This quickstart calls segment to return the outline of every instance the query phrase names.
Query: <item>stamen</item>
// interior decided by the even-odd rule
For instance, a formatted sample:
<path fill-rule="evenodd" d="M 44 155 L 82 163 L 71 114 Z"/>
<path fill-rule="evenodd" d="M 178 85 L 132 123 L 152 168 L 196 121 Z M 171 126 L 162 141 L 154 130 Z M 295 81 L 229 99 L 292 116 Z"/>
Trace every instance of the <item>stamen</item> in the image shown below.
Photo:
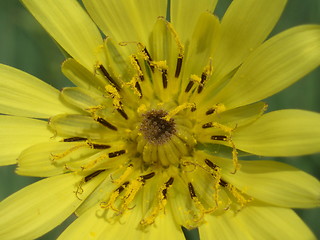
<path fill-rule="evenodd" d="M 220 178 L 219 185 L 221 185 L 223 187 L 227 187 L 228 185 L 228 183 L 221 179 Z"/>
<path fill-rule="evenodd" d="M 167 26 L 173 36 L 176 43 L 178 47 L 179 53 L 179 58 L 181 58 L 182 59 L 184 54 L 184 47 L 179 38 L 178 34 L 171 23 L 167 21 L 166 22 Z M 182 60 L 180 61 L 182 62 Z"/>
<path fill-rule="evenodd" d="M 131 57 L 130 55 L 130 60 L 132 61 L 130 61 L 134 69 L 136 70 L 141 81 L 144 81 L 144 76 L 142 71 L 141 66 L 139 62 L 139 61 L 136 56 L 132 55 Z"/>
<path fill-rule="evenodd" d="M 150 63 L 153 61 L 150 54 L 145 46 L 142 45 L 144 44 L 138 43 L 138 47 L 140 48 L 142 53 L 144 56 L 144 57 L 148 64 L 152 72 L 154 72 L 154 66 Z"/>
<path fill-rule="evenodd" d="M 196 195 L 194 188 L 191 182 L 189 182 L 188 185 L 189 193 L 191 198 L 194 203 L 196 208 L 200 211 L 200 214 L 197 218 L 195 215 L 193 221 L 196 222 L 198 222 L 202 220 L 204 216 L 205 213 L 209 213 L 217 209 L 216 208 L 216 207 L 211 208 L 207 209 L 203 206 L 199 199 Z"/>
<path fill-rule="evenodd" d="M 214 170 L 218 168 L 219 167 L 208 159 L 205 159 L 205 163 L 213 170 Z"/>
<path fill-rule="evenodd" d="M 188 93 L 191 89 L 194 84 L 194 81 L 190 80 L 185 90 L 186 93 Z"/>
<path fill-rule="evenodd" d="M 87 139 L 88 138 L 78 137 L 69 137 L 71 138 L 66 138 L 61 141 L 66 142 L 73 142 L 86 141 Z"/>
<path fill-rule="evenodd" d="M 122 108 L 117 108 L 117 110 L 124 119 L 128 120 L 128 116 Z"/>
<path fill-rule="evenodd" d="M 182 66 L 183 58 L 182 54 L 181 56 L 180 54 L 179 57 L 177 59 L 176 69 L 175 74 L 175 78 L 178 78 L 180 74 Z"/>
<path fill-rule="evenodd" d="M 215 108 L 211 108 L 206 111 L 206 115 L 210 115 L 214 113 L 216 109 Z"/>
<path fill-rule="evenodd" d="M 141 98 L 143 97 L 142 92 L 141 86 L 140 86 L 139 82 L 136 82 L 135 85 L 135 87 L 139 93 L 140 96 L 138 97 Z"/>
<path fill-rule="evenodd" d="M 94 149 L 107 149 L 111 147 L 110 145 L 99 144 L 89 143 L 90 146 Z"/>
<path fill-rule="evenodd" d="M 198 93 L 199 95 L 202 91 L 204 87 L 205 83 L 207 80 L 210 75 L 211 77 L 212 71 L 212 60 L 210 57 L 208 65 L 205 67 L 204 71 L 201 76 L 201 80 L 199 85 L 198 88 Z"/>
<path fill-rule="evenodd" d="M 203 123 L 202 128 L 209 128 L 213 127 L 213 126 L 212 122 L 209 122 L 204 124 Z"/>
<path fill-rule="evenodd" d="M 225 108 L 224 104 L 219 103 L 214 106 L 215 107 L 210 108 L 206 111 L 206 115 L 209 115 L 215 113 L 220 113 L 226 110 L 226 106 Z"/>
<path fill-rule="evenodd" d="M 130 182 L 130 183 L 126 189 L 126 191 L 123 197 L 122 196 L 123 202 L 121 206 L 121 213 L 130 208 L 128 207 L 129 205 L 134 199 L 136 195 L 141 188 L 144 184 L 145 182 L 140 176 L 136 179 Z"/>
<path fill-rule="evenodd" d="M 247 198 L 243 195 L 244 194 L 237 189 L 237 188 L 230 184 L 226 184 L 228 185 L 224 186 L 233 196 L 237 201 L 240 205 L 242 209 L 245 205 L 253 200 L 253 198 L 249 197 L 251 198 Z M 224 181 L 223 185 L 225 183 Z"/>
<path fill-rule="evenodd" d="M 167 69 L 163 69 L 162 72 L 162 78 L 163 88 L 165 88 L 166 89 L 168 84 L 167 73 Z"/>
<path fill-rule="evenodd" d="M 113 183 L 117 184 L 121 184 L 119 183 L 124 182 L 125 178 L 126 180 L 128 176 L 134 171 L 133 166 L 132 164 L 129 164 L 127 168 L 123 174 L 116 180 L 113 180 Z"/>
<path fill-rule="evenodd" d="M 115 202 L 118 197 L 129 184 L 129 181 L 126 181 L 112 193 L 110 197 L 108 202 L 101 202 L 100 205 L 101 208 L 110 208 L 115 211 L 118 212 L 120 212 L 114 205 Z"/>
<path fill-rule="evenodd" d="M 89 181 L 100 174 L 101 173 L 105 171 L 107 169 L 101 169 L 103 170 L 98 170 L 90 174 L 84 178 L 84 181 L 85 183 Z"/>
<path fill-rule="evenodd" d="M 95 120 L 104 126 L 112 130 L 117 131 L 117 127 L 115 127 L 115 126 L 111 124 L 107 121 L 104 119 L 100 117 L 99 117 Z"/>
<path fill-rule="evenodd" d="M 205 72 L 203 74 L 202 72 L 201 79 L 200 83 L 198 87 L 198 94 L 202 92 L 204 86 L 205 80 L 206 82 L 207 76 Z"/>
<path fill-rule="evenodd" d="M 57 154 L 52 154 L 51 152 L 51 161 L 54 162 L 58 159 L 62 159 L 63 158 L 71 153 L 72 153 L 81 148 L 87 147 L 91 146 L 86 142 L 82 143 L 80 143 L 61 153 Z"/>
<path fill-rule="evenodd" d="M 211 139 L 214 140 L 223 141 L 227 141 L 228 137 L 227 139 L 227 136 L 221 135 L 214 135 L 216 136 L 211 136 Z"/>
<path fill-rule="evenodd" d="M 118 84 L 111 76 L 106 69 L 102 64 L 99 64 L 98 68 L 100 69 L 103 74 L 107 79 L 110 83 L 112 85 L 113 85 L 119 92 L 121 88 Z"/>
<path fill-rule="evenodd" d="M 196 196 L 193 185 L 191 185 L 193 184 L 189 182 L 188 185 L 188 187 L 190 195 L 191 198 L 195 198 Z"/>
<path fill-rule="evenodd" d="M 151 173 L 144 175 L 140 176 L 142 182 L 145 183 L 146 180 L 150 179 L 155 176 L 155 172 L 151 172 Z"/>
<path fill-rule="evenodd" d="M 153 61 L 146 47 L 143 47 L 145 48 L 141 51 L 145 52 L 145 53 L 147 56 L 150 62 Z"/>
<path fill-rule="evenodd" d="M 109 94 L 113 101 L 113 106 L 116 108 L 122 108 L 121 97 L 119 93 L 116 88 L 111 85 L 106 85 L 105 88 L 108 94 Z"/>
<path fill-rule="evenodd" d="M 195 105 L 194 103 L 190 103 L 186 102 L 178 106 L 174 109 L 172 110 L 165 116 L 162 118 L 165 119 L 167 121 L 168 121 L 175 115 L 179 112 L 185 109 L 194 107 Z"/>
<path fill-rule="evenodd" d="M 108 154 L 109 158 L 112 158 L 117 157 L 126 153 L 126 150 L 121 150 L 113 152 L 112 152 Z"/>
<path fill-rule="evenodd" d="M 142 220 L 140 222 L 141 225 L 145 226 L 154 223 L 155 219 L 158 215 L 160 211 L 162 211 L 167 203 L 167 192 L 168 190 L 172 185 L 174 181 L 174 177 L 170 177 L 168 181 L 160 187 L 159 192 L 158 199 L 158 203 L 154 208 L 151 213 L 150 216 L 146 217 Z"/>
<path fill-rule="evenodd" d="M 163 188 L 162 190 L 162 194 L 164 199 L 167 199 L 167 191 L 169 187 L 173 184 L 174 180 L 173 176 L 172 178 L 171 176 L 169 179 L 165 184 L 164 190 Z"/>

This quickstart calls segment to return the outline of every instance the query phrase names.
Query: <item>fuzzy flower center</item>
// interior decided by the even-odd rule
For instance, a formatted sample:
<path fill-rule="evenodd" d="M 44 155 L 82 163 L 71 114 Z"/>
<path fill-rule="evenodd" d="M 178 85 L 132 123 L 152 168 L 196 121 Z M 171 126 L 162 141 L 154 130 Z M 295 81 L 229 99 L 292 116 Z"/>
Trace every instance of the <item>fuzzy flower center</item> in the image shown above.
<path fill-rule="evenodd" d="M 151 110 L 144 114 L 143 115 L 144 118 L 141 123 L 140 130 L 143 134 L 145 139 L 150 143 L 152 144 L 159 145 L 166 143 L 176 131 L 174 119 L 172 117 L 169 121 L 163 118 L 169 114 L 166 111 L 162 110 Z"/>

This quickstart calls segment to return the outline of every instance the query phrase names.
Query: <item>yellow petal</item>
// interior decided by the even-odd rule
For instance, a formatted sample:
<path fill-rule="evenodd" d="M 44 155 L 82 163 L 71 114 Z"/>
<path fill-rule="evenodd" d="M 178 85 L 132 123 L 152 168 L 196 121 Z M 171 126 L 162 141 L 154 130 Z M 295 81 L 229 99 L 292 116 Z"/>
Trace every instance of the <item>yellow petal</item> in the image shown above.
<path fill-rule="evenodd" d="M 65 163 L 71 160 L 74 161 L 79 159 L 79 155 L 85 155 L 81 157 L 86 157 L 89 150 L 89 147 L 85 148 L 78 148 L 78 151 L 72 152 L 69 150 L 73 148 L 77 150 L 77 146 L 84 143 L 72 142 L 56 142 L 52 141 L 50 142 L 44 142 L 37 144 L 33 145 L 22 152 L 17 159 L 18 163 L 18 167 L 16 171 L 19 175 L 31 176 L 44 177 L 52 176 L 66 172 Z M 54 156 L 68 152 L 68 150 L 71 152 L 64 157 L 59 158 Z"/>
<path fill-rule="evenodd" d="M 61 69 L 64 75 L 77 86 L 83 88 L 90 89 L 90 90 L 94 88 L 99 89 L 104 89 L 104 88 L 107 83 L 104 79 L 99 78 L 94 72 L 91 72 L 75 60 L 71 58 L 70 58 L 63 62 L 62 67 Z"/>
<path fill-rule="evenodd" d="M 230 159 L 228 167 L 224 160 L 223 175 L 224 180 L 232 184 L 240 190 L 252 197 L 264 202 L 282 207 L 295 208 L 303 208 L 320 207 L 320 183 L 317 179 L 306 173 L 289 165 L 283 163 L 272 161 L 263 161 L 259 160 L 255 161 L 240 161 L 241 168 L 234 174 L 230 173 L 233 171 L 233 165 Z"/>
<path fill-rule="evenodd" d="M 93 89 L 88 90 L 83 88 L 75 87 L 66 87 L 61 91 L 61 95 L 62 99 L 76 107 L 81 109 L 85 111 L 91 108 L 97 107 L 103 103 L 110 102 L 109 99 L 105 98 L 102 93 Z"/>
<path fill-rule="evenodd" d="M 264 115 L 254 123 L 246 127 L 237 129 L 232 137 L 235 144 L 238 149 L 258 155 L 271 156 L 295 156 L 315 153 L 320 151 L 320 114 L 312 112 L 300 110 L 281 110 L 279 111 L 275 111 Z"/>
<path fill-rule="evenodd" d="M 225 87 L 213 98 L 206 96 L 215 102 L 222 102 L 228 107 L 235 107 L 255 102 L 268 97 L 282 90 L 295 82 L 320 65 L 320 25 L 308 25 L 293 28 L 275 36 L 263 44 L 250 55 L 239 69 L 226 87 Z"/>
<path fill-rule="evenodd" d="M 101 0 L 97 0 L 93 1 L 89 0 L 83 0 L 85 6 L 91 16 L 102 30 L 106 36 L 111 36 L 118 42 L 135 42 L 139 41 L 146 45 L 149 35 L 158 16 L 166 16 L 166 11 L 167 1 L 165 0 L 154 1 L 146 0 L 107 0 L 109 1 Z"/>
<path fill-rule="evenodd" d="M 198 0 L 196 3 L 192 0 L 175 0 L 171 2 L 170 19 L 174 27 L 179 35 L 181 42 L 185 45 L 188 40 L 190 40 L 191 35 L 198 20 L 198 19 L 203 12 L 208 12 L 212 13 L 217 3 L 217 0 Z"/>
<path fill-rule="evenodd" d="M 215 56 L 215 68 L 216 70 L 214 76 L 219 79 L 227 74 L 242 63 L 245 57 L 265 39 L 271 31 L 277 22 L 285 6 L 286 0 L 258 0 L 260 1 L 252 0 L 238 0 L 232 2 L 223 17 L 221 24 L 221 40 Z"/>
<path fill-rule="evenodd" d="M 92 117 L 84 115 L 74 115 L 60 114 L 62 115 L 57 115 L 50 119 L 49 126 L 61 136 L 66 137 L 73 137 L 75 136 L 88 138 L 93 139 L 100 139 L 103 135 L 104 140 L 109 139 L 108 135 L 112 135 L 114 136 L 117 131 L 112 131 L 107 127 L 93 120 Z"/>
<path fill-rule="evenodd" d="M 2 115 L 0 115 L 0 150 L 1 148 L 0 157 L 0 165 L 16 164 L 16 160 L 19 155 L 23 150 L 31 145 L 44 141 L 48 141 L 53 134 L 47 127 L 47 122 L 43 121 L 25 118 Z"/>
<path fill-rule="evenodd" d="M 59 91 L 51 86 L 31 75 L 11 67 L 0 64 L 0 112 L 2 113 L 15 115 L 19 116 L 39 118 L 47 118 L 54 115 L 67 112 L 74 113 L 75 111 L 63 104 L 59 99 Z"/>
<path fill-rule="evenodd" d="M 24 4 L 37 20 L 56 41 L 74 58 L 89 69 L 93 70 L 94 64 L 99 60 L 103 61 L 99 53 L 99 46 L 103 44 L 99 31 L 91 19 L 76 0 L 56 0 L 52 1 L 34 0 L 22 0 Z"/>
<path fill-rule="evenodd" d="M 191 74 L 195 74 L 201 78 L 202 73 L 205 73 L 210 76 L 212 73 L 213 56 L 214 52 L 217 48 L 220 37 L 220 23 L 218 18 L 211 13 L 205 12 L 199 16 L 197 23 L 193 33 L 191 37 L 190 44 L 187 54 L 183 72 L 183 90 L 187 87 Z"/>
<path fill-rule="evenodd" d="M 289 239 L 310 240 L 314 240 L 316 239 L 314 235 L 296 214 L 291 209 L 263 206 L 250 206 L 246 207 L 236 214 L 228 210 L 223 214 L 219 216 L 211 215 L 207 217 L 207 223 L 199 227 L 200 236 L 201 240 L 232 240 L 236 239 L 251 240 L 257 239 L 262 240 L 268 240 L 272 239 L 277 240 Z"/>
<path fill-rule="evenodd" d="M 66 174 L 45 179 L 28 186 L 10 196 L 0 203 L 0 238 L 8 240 L 15 239 L 34 239 L 42 235 L 55 227 L 65 220 L 70 215 L 71 215 L 82 202 L 79 198 L 84 199 L 90 194 L 101 180 L 99 176 L 98 176 L 82 186 L 83 193 L 77 197 L 75 193 L 81 180 L 81 177 L 73 174 Z"/>

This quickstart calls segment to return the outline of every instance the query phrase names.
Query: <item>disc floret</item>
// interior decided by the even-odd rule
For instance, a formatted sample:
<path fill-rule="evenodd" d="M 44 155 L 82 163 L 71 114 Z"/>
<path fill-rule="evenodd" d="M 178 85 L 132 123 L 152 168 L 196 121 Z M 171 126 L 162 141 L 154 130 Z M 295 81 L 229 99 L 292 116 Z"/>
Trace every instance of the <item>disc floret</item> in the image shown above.
<path fill-rule="evenodd" d="M 150 143 L 156 145 L 161 145 L 165 143 L 170 140 L 171 137 L 176 131 L 174 118 L 170 118 L 169 120 L 163 118 L 169 114 L 164 110 L 150 110 L 142 115 L 143 119 L 140 126 L 140 130 L 146 140 Z"/>

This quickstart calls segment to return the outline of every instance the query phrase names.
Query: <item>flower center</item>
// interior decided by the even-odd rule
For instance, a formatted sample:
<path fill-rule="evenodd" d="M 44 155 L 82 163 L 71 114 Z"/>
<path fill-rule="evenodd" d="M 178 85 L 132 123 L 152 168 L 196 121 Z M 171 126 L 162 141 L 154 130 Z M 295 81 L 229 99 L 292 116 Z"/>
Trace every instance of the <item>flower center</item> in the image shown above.
<path fill-rule="evenodd" d="M 172 117 L 169 121 L 163 118 L 169 114 L 165 111 L 163 110 L 151 110 L 143 114 L 144 119 L 142 121 L 140 126 L 140 130 L 142 133 L 145 139 L 150 143 L 156 145 L 161 145 L 167 142 L 176 131 L 174 119 Z"/>

